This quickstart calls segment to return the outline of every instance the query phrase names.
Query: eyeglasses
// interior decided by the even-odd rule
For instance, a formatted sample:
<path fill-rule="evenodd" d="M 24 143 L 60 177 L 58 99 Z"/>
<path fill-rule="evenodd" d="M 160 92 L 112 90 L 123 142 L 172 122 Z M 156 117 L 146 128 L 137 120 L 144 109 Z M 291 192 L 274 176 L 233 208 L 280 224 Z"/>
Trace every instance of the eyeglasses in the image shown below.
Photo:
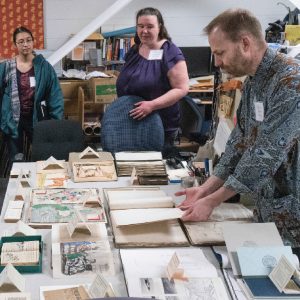
<path fill-rule="evenodd" d="M 33 42 L 33 39 L 27 39 L 25 40 L 20 40 L 16 42 L 16 44 L 21 46 L 25 45 L 26 44 L 24 43 L 29 44 Z"/>

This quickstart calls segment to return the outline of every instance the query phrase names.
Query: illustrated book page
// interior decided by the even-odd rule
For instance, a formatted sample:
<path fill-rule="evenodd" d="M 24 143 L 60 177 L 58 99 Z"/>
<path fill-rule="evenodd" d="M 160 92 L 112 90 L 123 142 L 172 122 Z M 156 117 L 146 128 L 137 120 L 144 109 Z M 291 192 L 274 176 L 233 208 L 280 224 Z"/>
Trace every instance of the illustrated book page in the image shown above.
<path fill-rule="evenodd" d="M 102 202 L 97 189 L 33 189 L 31 193 L 31 199 L 29 208 L 27 212 L 26 222 L 35 227 L 49 227 L 54 223 L 66 223 L 70 221 L 78 211 L 83 217 L 85 222 L 106 222 L 106 217 Z"/>
<path fill-rule="evenodd" d="M 64 300 L 72 300 L 70 299 L 79 300 L 83 300 L 92 298 L 88 295 L 87 291 L 88 289 L 88 284 L 75 284 L 73 285 L 58 285 L 44 286 L 40 286 L 40 300 L 57 300 L 55 299 Z"/>
<path fill-rule="evenodd" d="M 163 249 L 121 249 L 120 253 L 129 295 L 131 297 L 154 297 L 158 299 L 194 299 L 214 299 L 218 300 L 225 299 L 229 299 L 222 281 L 218 276 L 215 266 L 209 262 L 199 248 L 165 248 Z M 179 268 L 184 271 L 184 279 L 168 279 L 166 274 L 167 266 L 175 252 L 179 260 Z"/>
<path fill-rule="evenodd" d="M 114 267 L 113 258 L 106 230 L 105 224 L 97 223 L 89 224 L 92 234 L 88 235 L 80 233 L 77 235 L 70 237 L 67 227 L 67 224 L 57 224 L 53 226 L 52 235 L 52 254 L 53 276 L 55 278 L 60 278 L 73 276 L 92 275 L 96 272 L 106 275 L 114 275 Z"/>
<path fill-rule="evenodd" d="M 88 147 L 81 153 L 73 153 L 75 152 L 69 154 L 69 163 L 73 173 L 73 178 L 74 182 L 102 181 L 112 181 L 117 180 L 116 170 L 114 163 L 114 158 L 110 152 L 96 152 L 92 149 Z"/>
<path fill-rule="evenodd" d="M 66 188 L 69 177 L 69 175 L 65 173 L 39 173 L 36 178 L 37 182 L 37 187 L 40 188 L 45 188 L 49 189 L 54 188 Z"/>
<path fill-rule="evenodd" d="M 60 288 L 59 288 L 55 290 L 47 290 L 42 292 L 44 300 L 58 300 L 56 299 L 65 300 L 83 300 L 90 299 L 90 298 L 84 286 L 79 285 L 78 287 Z"/>

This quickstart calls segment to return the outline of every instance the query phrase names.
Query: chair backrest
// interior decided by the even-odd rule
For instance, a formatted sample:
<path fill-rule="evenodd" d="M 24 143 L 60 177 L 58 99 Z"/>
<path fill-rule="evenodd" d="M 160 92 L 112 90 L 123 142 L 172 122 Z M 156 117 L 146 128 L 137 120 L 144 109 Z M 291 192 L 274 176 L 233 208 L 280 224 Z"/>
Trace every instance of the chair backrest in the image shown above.
<path fill-rule="evenodd" d="M 46 120 L 37 123 L 34 128 L 33 133 L 31 161 L 44 160 L 48 159 L 51 155 L 57 159 L 61 159 L 68 160 L 69 154 L 71 152 L 79 152 L 83 151 L 84 147 L 84 137 L 82 129 L 80 123 L 76 121 L 72 120 Z"/>
<path fill-rule="evenodd" d="M 180 105 L 180 112 L 181 116 L 180 121 L 180 125 L 182 136 L 192 140 L 198 135 L 200 136 L 204 120 L 204 117 L 201 112 L 199 108 L 192 98 L 188 96 L 186 96 L 181 99 L 179 103 Z"/>
<path fill-rule="evenodd" d="M 101 122 L 101 144 L 104 151 L 116 152 L 125 151 L 162 151 L 164 143 L 164 128 L 160 116 L 157 112 L 152 113 L 142 120 L 135 120 L 129 116 L 129 111 L 133 109 L 136 102 L 142 101 L 141 97 L 133 96 L 122 96 L 115 101 L 106 109 Z"/>

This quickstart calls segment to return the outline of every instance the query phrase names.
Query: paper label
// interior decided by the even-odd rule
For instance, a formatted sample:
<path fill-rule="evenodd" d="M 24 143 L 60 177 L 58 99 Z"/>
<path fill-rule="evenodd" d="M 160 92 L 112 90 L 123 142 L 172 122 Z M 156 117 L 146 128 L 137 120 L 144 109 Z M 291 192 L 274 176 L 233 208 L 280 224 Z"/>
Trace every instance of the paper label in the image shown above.
<path fill-rule="evenodd" d="M 150 50 L 149 57 L 148 55 L 148 60 L 161 60 L 163 55 L 163 50 L 159 49 L 160 50 Z"/>
<path fill-rule="evenodd" d="M 254 102 L 255 110 L 255 115 L 256 121 L 262 122 L 264 119 L 264 107 L 262 102 Z"/>
<path fill-rule="evenodd" d="M 29 78 L 30 80 L 30 87 L 35 87 L 36 85 L 36 81 L 35 77 L 31 77 Z"/>

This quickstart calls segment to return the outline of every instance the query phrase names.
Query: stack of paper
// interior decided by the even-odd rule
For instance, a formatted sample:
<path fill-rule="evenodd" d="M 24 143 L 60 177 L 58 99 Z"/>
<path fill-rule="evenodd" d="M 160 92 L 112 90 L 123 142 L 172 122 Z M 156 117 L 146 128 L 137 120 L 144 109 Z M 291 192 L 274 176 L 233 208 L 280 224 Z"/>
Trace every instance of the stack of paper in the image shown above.
<path fill-rule="evenodd" d="M 144 176 L 167 176 L 166 171 L 165 165 L 162 160 L 162 154 L 159 152 L 143 152 L 119 152 L 115 154 L 116 163 L 118 176 L 130 176 L 134 167 L 138 176 L 142 174 Z"/>

